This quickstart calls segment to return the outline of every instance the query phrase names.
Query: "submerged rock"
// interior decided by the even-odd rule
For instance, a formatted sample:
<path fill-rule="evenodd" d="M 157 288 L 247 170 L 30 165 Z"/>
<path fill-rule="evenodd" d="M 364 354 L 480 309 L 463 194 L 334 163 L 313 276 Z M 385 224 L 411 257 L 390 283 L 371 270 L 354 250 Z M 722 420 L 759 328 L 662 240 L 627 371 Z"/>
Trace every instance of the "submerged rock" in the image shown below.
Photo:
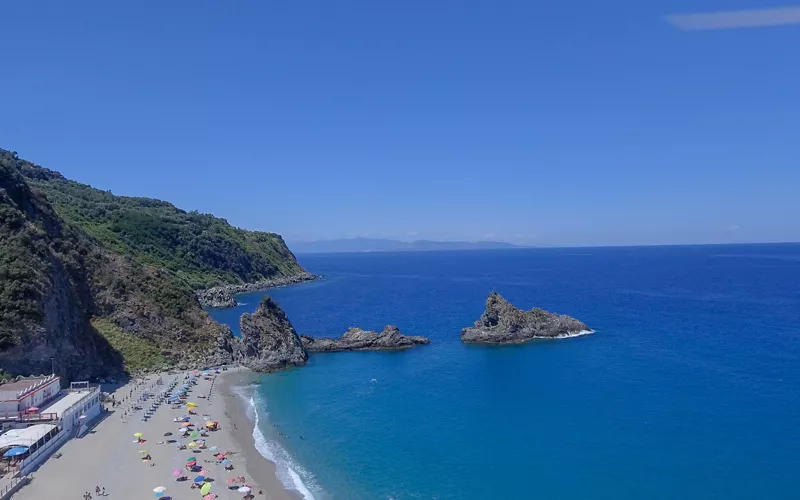
<path fill-rule="evenodd" d="M 566 338 L 594 332 L 587 325 L 572 317 L 549 312 L 535 307 L 529 311 L 520 310 L 508 302 L 496 292 L 492 292 L 487 299 L 485 311 L 479 320 L 475 322 L 474 327 L 464 328 L 461 332 L 462 342 L 469 343 L 501 344 L 518 343 L 537 338 Z"/>
<path fill-rule="evenodd" d="M 284 311 L 279 306 L 272 298 L 265 296 L 261 301 L 257 310 L 253 314 L 245 313 L 240 317 L 240 326 L 244 359 L 243 364 L 256 371 L 267 372 L 305 364 L 308 356 L 299 337 Z M 231 351 L 236 352 L 236 346 L 231 344 Z"/>
<path fill-rule="evenodd" d="M 368 331 L 358 328 L 351 328 L 340 338 L 315 338 L 308 336 L 301 336 L 302 343 L 308 352 L 334 352 L 368 350 L 391 350 L 411 348 L 418 345 L 431 343 L 428 338 L 420 336 L 408 336 L 401 334 L 399 328 L 388 324 L 382 332 Z"/>

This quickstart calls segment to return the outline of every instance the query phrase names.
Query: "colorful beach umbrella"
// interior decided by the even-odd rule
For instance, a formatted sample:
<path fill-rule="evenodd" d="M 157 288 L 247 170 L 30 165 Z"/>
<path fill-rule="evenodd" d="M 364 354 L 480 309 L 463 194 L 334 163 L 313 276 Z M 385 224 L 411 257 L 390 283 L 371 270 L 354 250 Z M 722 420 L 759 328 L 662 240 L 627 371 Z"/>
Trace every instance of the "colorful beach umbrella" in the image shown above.
<path fill-rule="evenodd" d="M 204 495 L 203 500 L 214 500 L 217 498 L 216 494 L 209 494 L 205 496 Z"/>
<path fill-rule="evenodd" d="M 205 481 L 205 476 L 201 475 L 198 476 L 194 478 L 194 480 L 195 483 L 201 483 Z"/>
<path fill-rule="evenodd" d="M 200 491 L 201 495 L 206 495 L 210 492 L 211 488 L 211 483 L 205 483 L 202 487 Z"/>
<path fill-rule="evenodd" d="M 213 446 L 208 449 L 211 451 L 216 451 L 218 450 L 218 446 Z"/>
<path fill-rule="evenodd" d="M 158 493 L 164 493 L 162 492 L 166 491 L 166 487 L 162 486 L 159 486 L 155 488 L 154 487 L 153 492 Z"/>
<path fill-rule="evenodd" d="M 221 462 L 223 466 L 226 466 L 231 465 L 231 461 L 226 459 Z"/>
<path fill-rule="evenodd" d="M 195 458 L 197 457 L 192 456 L 187 459 L 187 463 L 190 462 L 198 460 Z"/>
<path fill-rule="evenodd" d="M 198 405 L 196 403 L 192 402 L 187 402 L 186 405 L 188 407 L 197 407 Z"/>
<path fill-rule="evenodd" d="M 136 433 L 132 435 L 135 436 L 133 437 L 139 438 L 143 437 L 143 433 L 139 432 Z"/>
<path fill-rule="evenodd" d="M 173 477 L 180 477 L 182 475 L 182 471 L 177 469 L 173 471 L 172 474 Z"/>
<path fill-rule="evenodd" d="M 241 493 L 249 493 L 251 492 L 251 488 L 248 486 L 243 486 L 239 488 L 238 489 L 237 491 Z"/>
<path fill-rule="evenodd" d="M 145 454 L 149 452 L 146 450 L 139 450 L 138 453 L 143 454 Z"/>
<path fill-rule="evenodd" d="M 194 447 L 198 446 L 196 442 L 190 442 L 188 445 L 188 447 Z"/>

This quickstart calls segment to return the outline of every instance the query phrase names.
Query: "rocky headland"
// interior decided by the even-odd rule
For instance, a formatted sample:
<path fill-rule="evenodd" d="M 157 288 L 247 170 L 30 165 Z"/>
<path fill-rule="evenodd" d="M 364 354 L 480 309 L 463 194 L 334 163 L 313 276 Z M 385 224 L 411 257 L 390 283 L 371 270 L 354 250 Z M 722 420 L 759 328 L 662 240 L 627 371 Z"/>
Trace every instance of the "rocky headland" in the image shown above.
<path fill-rule="evenodd" d="M 429 344 L 430 340 L 426 337 L 403 335 L 397 326 L 387 325 L 382 332 L 368 331 L 358 328 L 351 328 L 340 338 L 315 338 L 304 335 L 300 337 L 307 352 L 336 352 L 370 350 L 395 350 L 411 348 L 417 345 Z"/>
<path fill-rule="evenodd" d="M 267 290 L 274 288 L 296 284 L 317 279 L 320 276 L 307 272 L 302 273 L 292 276 L 264 280 L 252 283 L 216 286 L 205 290 L 201 290 L 196 293 L 197 299 L 202 307 L 221 308 L 234 307 L 238 305 L 234 297 L 237 294 Z"/>
<path fill-rule="evenodd" d="M 586 324 L 572 317 L 553 313 L 537 308 L 526 311 L 516 308 L 496 292 L 492 292 L 487 299 L 486 308 L 480 319 L 471 327 L 462 329 L 461 338 L 463 343 L 497 344 L 508 344 L 519 343 L 534 339 L 548 339 L 574 337 L 594 332 Z"/>

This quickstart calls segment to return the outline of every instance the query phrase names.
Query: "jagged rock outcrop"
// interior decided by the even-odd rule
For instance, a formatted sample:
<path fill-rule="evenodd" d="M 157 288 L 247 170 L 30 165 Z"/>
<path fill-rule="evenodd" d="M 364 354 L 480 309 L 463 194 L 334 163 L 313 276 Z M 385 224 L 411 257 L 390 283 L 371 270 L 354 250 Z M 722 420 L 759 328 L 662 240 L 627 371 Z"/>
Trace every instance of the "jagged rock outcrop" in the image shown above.
<path fill-rule="evenodd" d="M 535 307 L 529 311 L 520 310 L 508 302 L 496 292 L 492 292 L 487 299 L 485 311 L 479 320 L 475 322 L 474 327 L 464 328 L 461 332 L 461 340 L 466 343 L 505 344 L 518 343 L 537 338 L 563 338 L 581 335 L 593 332 L 587 325 L 578 320 L 568 316 L 549 312 Z"/>
<path fill-rule="evenodd" d="M 232 285 L 225 285 L 214 287 L 204 290 L 198 291 L 196 295 L 202 307 L 220 308 L 233 307 L 238 305 L 234 298 L 236 294 L 267 290 L 278 287 L 296 284 L 306 281 L 310 281 L 318 278 L 320 276 L 305 272 L 292 276 L 275 278 L 256 282 Z"/>
<path fill-rule="evenodd" d="M 263 372 L 268 372 L 305 364 L 308 356 L 301 340 L 285 313 L 272 298 L 264 296 L 254 314 L 246 313 L 240 317 L 240 326 L 244 356 L 243 364 L 256 371 Z"/>
<path fill-rule="evenodd" d="M 197 292 L 196 295 L 202 307 L 221 308 L 236 307 L 238 303 L 230 292 L 219 287 L 214 288 Z"/>
<path fill-rule="evenodd" d="M 308 352 L 334 352 L 368 350 L 389 350 L 406 349 L 418 345 L 431 343 L 428 338 L 420 336 L 408 336 L 401 334 L 397 326 L 387 325 L 382 332 L 366 331 L 359 328 L 351 328 L 340 338 L 315 338 L 308 336 L 301 336 L 302 343 Z"/>
<path fill-rule="evenodd" d="M 208 366 L 217 366 L 227 364 L 235 364 L 241 362 L 245 359 L 245 349 L 241 338 L 234 336 L 231 328 L 223 324 L 217 338 L 216 348 L 205 362 Z"/>

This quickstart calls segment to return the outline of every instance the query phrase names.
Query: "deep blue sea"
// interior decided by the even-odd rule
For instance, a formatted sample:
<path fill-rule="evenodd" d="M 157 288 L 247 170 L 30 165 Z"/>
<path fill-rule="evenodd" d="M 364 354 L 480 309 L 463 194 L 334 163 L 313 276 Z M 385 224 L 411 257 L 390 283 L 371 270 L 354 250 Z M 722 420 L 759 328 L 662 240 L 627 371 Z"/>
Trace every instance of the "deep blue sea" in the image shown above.
<path fill-rule="evenodd" d="M 396 323 L 404 333 L 429 336 L 432 344 L 401 352 L 315 354 L 304 368 L 264 376 L 255 396 L 264 453 L 276 460 L 286 483 L 301 480 L 316 499 L 767 499 L 800 498 L 800 245 L 776 245 L 542 249 L 497 251 L 307 255 L 298 257 L 307 270 L 325 275 L 325 280 L 267 292 L 278 300 L 300 333 L 338 337 L 350 326 L 374 329 Z M 495 289 L 520 308 L 540 307 L 579 318 L 597 331 L 593 335 L 504 347 L 462 345 L 458 333 L 481 315 L 487 294 Z M 237 328 L 240 313 L 254 310 L 262 293 L 241 295 L 242 307 L 213 312 L 214 317 Z"/>

